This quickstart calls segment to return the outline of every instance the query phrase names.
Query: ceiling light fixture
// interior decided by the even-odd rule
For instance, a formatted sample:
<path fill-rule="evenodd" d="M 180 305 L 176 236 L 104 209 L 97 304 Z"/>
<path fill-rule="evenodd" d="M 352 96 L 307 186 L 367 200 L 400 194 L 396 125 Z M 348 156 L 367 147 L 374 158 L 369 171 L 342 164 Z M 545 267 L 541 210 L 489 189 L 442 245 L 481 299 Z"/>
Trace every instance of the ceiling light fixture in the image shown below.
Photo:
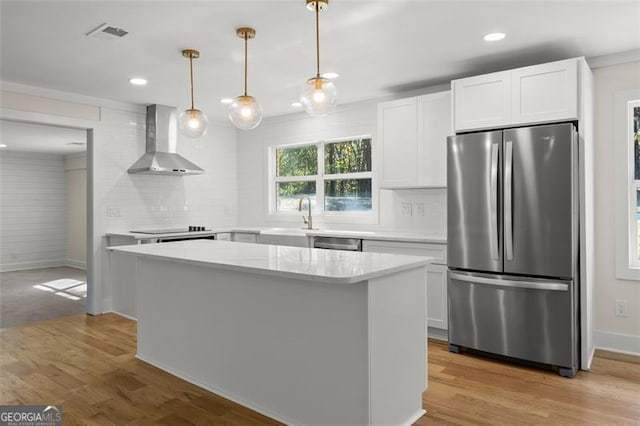
<path fill-rule="evenodd" d="M 328 0 L 306 0 L 306 8 L 315 12 L 316 32 L 316 73 L 315 77 L 309 78 L 306 82 L 300 97 L 300 101 L 308 113 L 313 116 L 321 116 L 329 114 L 335 108 L 337 92 L 336 88 L 332 81 L 320 75 L 320 56 L 319 33 L 319 12 L 328 8 Z"/>
<path fill-rule="evenodd" d="M 495 41 L 499 41 L 505 38 L 507 34 L 499 32 L 495 32 L 497 33 L 490 33 L 483 36 L 484 41 L 491 42 Z"/>
<path fill-rule="evenodd" d="M 248 39 L 255 38 L 256 32 L 253 28 L 243 27 L 236 29 L 236 35 L 244 40 L 244 94 L 235 98 L 229 108 L 229 119 L 238 129 L 245 130 L 249 130 L 258 126 L 262 119 L 262 106 L 258 103 L 254 97 L 247 94 L 248 54 Z"/>
<path fill-rule="evenodd" d="M 326 72 L 322 74 L 322 77 L 328 79 L 332 80 L 338 78 L 339 76 L 340 75 L 336 72 Z"/>
<path fill-rule="evenodd" d="M 147 80 L 143 78 L 138 77 L 134 77 L 129 79 L 130 84 L 137 86 L 143 86 L 147 84 Z"/>
<path fill-rule="evenodd" d="M 7 145 L 5 144 L 0 144 L 0 148 L 7 148 Z"/>
<path fill-rule="evenodd" d="M 296 108 L 301 107 L 302 107 L 302 103 L 298 101 L 293 101 L 291 104 L 291 106 Z"/>
<path fill-rule="evenodd" d="M 191 108 L 184 111 L 180 114 L 178 122 L 179 127 L 182 133 L 186 136 L 193 138 L 201 137 L 205 134 L 208 128 L 208 120 L 205 114 L 201 110 L 195 109 L 194 105 L 193 84 L 193 59 L 199 58 L 200 52 L 193 49 L 182 50 L 182 55 L 189 59 L 190 69 L 190 86 Z"/>
<path fill-rule="evenodd" d="M 233 98 L 222 98 L 221 100 L 220 98 L 220 103 L 228 105 L 229 104 L 233 103 Z"/>

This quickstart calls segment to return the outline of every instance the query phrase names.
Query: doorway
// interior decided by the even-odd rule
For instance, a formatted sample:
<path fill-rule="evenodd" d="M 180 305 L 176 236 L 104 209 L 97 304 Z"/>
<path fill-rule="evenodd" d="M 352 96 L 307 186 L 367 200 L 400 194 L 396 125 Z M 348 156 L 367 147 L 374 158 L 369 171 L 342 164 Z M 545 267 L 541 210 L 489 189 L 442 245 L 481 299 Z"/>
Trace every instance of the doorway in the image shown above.
<path fill-rule="evenodd" d="M 87 131 L 82 129 L 4 120 L 0 121 L 0 133 L 2 140 L 0 147 L 0 328 L 85 313 L 87 304 L 87 185 L 88 181 L 87 164 Z"/>

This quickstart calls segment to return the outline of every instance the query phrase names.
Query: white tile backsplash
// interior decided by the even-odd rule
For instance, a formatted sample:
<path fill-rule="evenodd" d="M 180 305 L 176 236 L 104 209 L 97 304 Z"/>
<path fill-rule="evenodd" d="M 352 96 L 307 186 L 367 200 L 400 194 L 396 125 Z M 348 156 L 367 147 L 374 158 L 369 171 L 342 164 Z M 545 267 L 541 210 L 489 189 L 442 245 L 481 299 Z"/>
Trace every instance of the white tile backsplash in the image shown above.
<path fill-rule="evenodd" d="M 289 219 L 275 220 L 267 215 L 267 175 L 266 154 L 268 145 L 310 141 L 371 134 L 375 153 L 377 126 L 377 101 L 369 101 L 340 107 L 329 116 L 315 118 L 302 114 L 298 114 L 264 119 L 258 128 L 249 132 L 238 132 L 238 223 L 245 225 L 270 226 L 302 226 L 301 216 L 296 215 Z M 402 230 L 439 235 L 446 235 L 446 189 L 433 189 L 379 190 L 379 216 L 377 223 L 333 223 L 320 217 L 314 218 L 314 224 L 323 228 L 369 230 Z"/>
<path fill-rule="evenodd" d="M 217 125 L 211 125 L 207 134 L 198 140 L 179 136 L 177 152 L 206 170 L 203 175 L 176 176 L 128 174 L 127 170 L 145 151 L 145 118 L 143 114 L 110 110 L 103 108 L 103 122 L 95 145 L 96 159 L 95 178 L 102 190 L 102 210 L 100 214 L 106 232 L 128 230 L 144 227 L 170 226 L 194 224 L 208 226 L 220 226 L 236 224 L 236 167 L 235 128 Z M 115 217 L 107 215 L 107 209 L 117 209 L 121 215 Z"/>

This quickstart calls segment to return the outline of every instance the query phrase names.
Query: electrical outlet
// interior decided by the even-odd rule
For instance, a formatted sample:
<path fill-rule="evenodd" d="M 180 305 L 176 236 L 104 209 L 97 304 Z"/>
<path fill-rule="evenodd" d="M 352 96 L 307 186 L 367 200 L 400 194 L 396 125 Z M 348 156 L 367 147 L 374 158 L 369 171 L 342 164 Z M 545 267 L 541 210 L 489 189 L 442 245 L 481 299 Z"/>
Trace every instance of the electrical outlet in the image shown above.
<path fill-rule="evenodd" d="M 413 211 L 415 214 L 415 216 L 424 216 L 425 212 L 424 204 L 422 203 L 414 203 Z"/>
<path fill-rule="evenodd" d="M 109 217 L 121 217 L 121 213 L 119 208 L 117 207 L 107 207 L 106 212 L 106 216 Z"/>
<path fill-rule="evenodd" d="M 615 315 L 619 317 L 627 317 L 628 315 L 628 304 L 627 300 L 616 300 L 615 305 Z"/>
<path fill-rule="evenodd" d="M 401 203 L 401 215 L 404 216 L 412 216 L 412 204 L 410 203 Z"/>

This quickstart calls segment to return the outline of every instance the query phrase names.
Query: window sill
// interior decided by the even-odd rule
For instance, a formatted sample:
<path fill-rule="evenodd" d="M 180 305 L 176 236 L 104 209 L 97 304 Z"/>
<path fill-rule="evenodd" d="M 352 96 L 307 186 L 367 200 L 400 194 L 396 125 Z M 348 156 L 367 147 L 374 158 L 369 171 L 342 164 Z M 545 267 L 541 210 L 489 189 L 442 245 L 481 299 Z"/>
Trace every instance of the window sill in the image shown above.
<path fill-rule="evenodd" d="M 354 213 L 341 215 L 325 214 L 312 215 L 314 227 L 319 224 L 373 224 L 378 224 L 378 217 L 377 212 L 372 212 L 370 213 Z M 301 212 L 281 213 L 270 212 L 267 217 L 267 221 L 293 223 L 297 224 L 302 222 L 302 216 L 306 217 L 307 213 L 305 210 Z"/>
<path fill-rule="evenodd" d="M 640 281 L 640 267 L 622 267 L 618 266 L 616 269 L 616 278 L 620 280 Z"/>

